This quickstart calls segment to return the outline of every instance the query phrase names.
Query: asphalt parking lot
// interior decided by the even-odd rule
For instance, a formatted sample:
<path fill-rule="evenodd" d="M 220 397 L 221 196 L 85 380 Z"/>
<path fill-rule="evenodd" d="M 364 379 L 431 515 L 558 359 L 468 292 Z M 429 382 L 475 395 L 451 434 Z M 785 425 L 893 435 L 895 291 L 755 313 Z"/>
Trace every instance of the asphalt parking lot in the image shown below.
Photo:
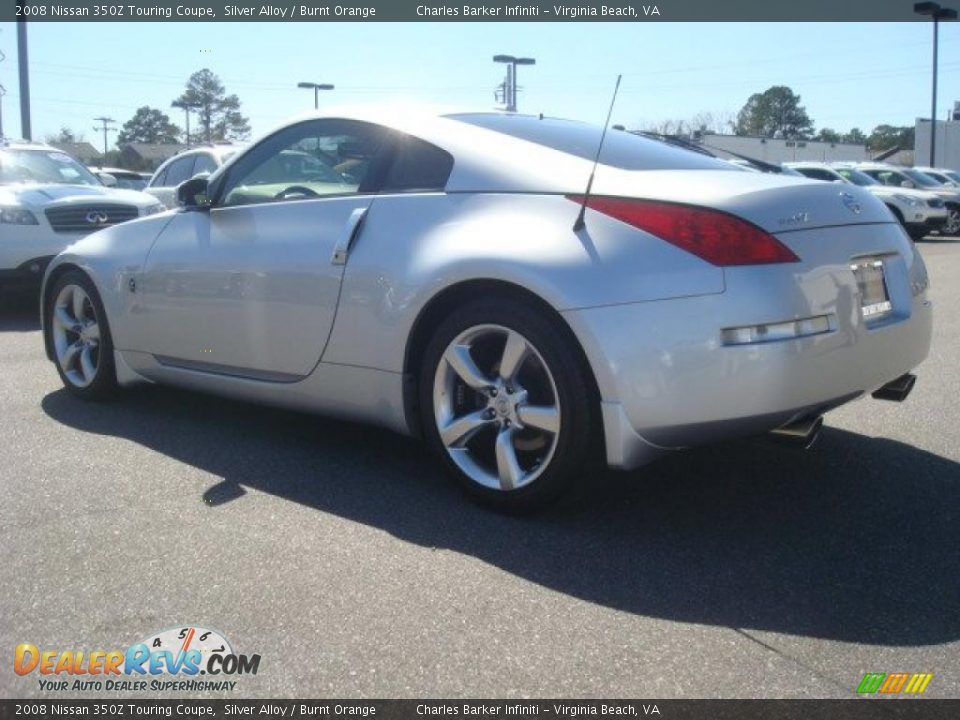
<path fill-rule="evenodd" d="M 529 518 L 502 517 L 471 505 L 447 482 L 421 445 L 381 430 L 166 389 L 138 388 L 107 404 L 89 405 L 69 397 L 43 353 L 32 300 L 19 296 L 0 299 L 0 470 L 3 480 L 0 639 L 0 696 L 52 696 L 38 689 L 37 676 L 15 676 L 10 659 L 15 645 L 27 641 L 51 649 L 121 649 L 159 630 L 190 624 L 219 629 L 240 652 L 261 654 L 260 674 L 240 678 L 235 697 L 851 697 L 864 672 L 934 672 L 926 696 L 960 697 L 960 344 L 960 239 L 931 239 L 921 244 L 932 278 L 936 316 L 935 343 L 912 396 L 902 405 L 863 399 L 828 415 L 820 443 L 807 454 L 753 440 L 677 454 L 639 472 L 598 476 L 596 496 Z"/>

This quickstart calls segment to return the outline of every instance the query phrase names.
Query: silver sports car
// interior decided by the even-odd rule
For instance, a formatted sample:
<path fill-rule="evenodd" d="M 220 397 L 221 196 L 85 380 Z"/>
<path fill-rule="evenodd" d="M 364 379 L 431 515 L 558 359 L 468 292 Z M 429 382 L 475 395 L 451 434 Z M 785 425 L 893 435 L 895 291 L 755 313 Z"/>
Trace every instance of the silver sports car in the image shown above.
<path fill-rule="evenodd" d="M 179 209 L 102 230 L 72 245 L 52 262 L 46 274 L 42 310 L 46 350 L 70 392 L 97 400 L 120 386 L 141 382 L 168 384 L 377 424 L 425 439 L 462 486 L 482 499 L 508 509 L 538 506 L 578 481 L 589 481 L 590 460 L 601 457 L 613 468 L 635 468 L 668 451 L 728 437 L 770 433 L 807 445 L 816 435 L 823 412 L 866 394 L 901 401 L 913 387 L 912 371 L 928 354 L 932 318 L 925 265 L 913 244 L 881 201 L 855 187 L 746 172 L 713 158 L 619 130 L 607 132 L 590 192 L 586 191 L 603 130 L 592 125 L 544 117 L 491 113 L 432 115 L 373 111 L 299 118 L 249 147 L 208 178 L 198 176 L 178 187 Z"/>

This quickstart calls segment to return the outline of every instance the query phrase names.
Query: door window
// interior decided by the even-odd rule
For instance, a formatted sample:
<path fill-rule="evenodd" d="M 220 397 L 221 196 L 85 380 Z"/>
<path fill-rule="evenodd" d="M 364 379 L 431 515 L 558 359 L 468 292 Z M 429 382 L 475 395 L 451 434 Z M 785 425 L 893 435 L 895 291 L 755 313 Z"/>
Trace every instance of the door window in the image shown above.
<path fill-rule="evenodd" d="M 367 123 L 343 120 L 315 120 L 288 127 L 265 140 L 239 160 L 229 172 L 218 205 L 229 206 L 307 199 L 335 195 L 349 195 L 376 191 L 375 170 L 388 135 L 383 128 Z"/>

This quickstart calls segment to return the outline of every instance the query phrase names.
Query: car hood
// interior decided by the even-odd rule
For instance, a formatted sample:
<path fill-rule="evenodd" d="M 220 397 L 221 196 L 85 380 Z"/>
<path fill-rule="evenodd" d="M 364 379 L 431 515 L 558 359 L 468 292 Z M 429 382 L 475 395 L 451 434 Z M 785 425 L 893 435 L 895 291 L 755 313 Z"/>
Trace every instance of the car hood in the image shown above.
<path fill-rule="evenodd" d="M 156 204 L 156 198 L 138 191 L 108 188 L 104 186 L 50 184 L 52 185 L 11 185 L 0 187 L 0 204 L 20 205 L 38 208 L 61 204 L 82 203 L 99 200 L 145 207 Z"/>
<path fill-rule="evenodd" d="M 749 221 L 769 232 L 780 232 L 841 225 L 894 222 L 893 218 L 880 200 L 855 185 L 826 182 L 791 176 L 720 170 L 685 170 L 625 171 L 604 167 L 602 174 L 598 172 L 593 189 L 594 194 L 642 198 L 702 206 L 731 213 Z"/>
<path fill-rule="evenodd" d="M 960 194 L 955 189 L 945 188 L 934 188 L 926 189 L 922 192 L 933 194 L 948 202 L 960 202 Z"/>
<path fill-rule="evenodd" d="M 864 189 L 877 196 L 883 197 L 887 197 L 895 195 L 900 195 L 918 199 L 925 202 L 933 198 L 941 197 L 936 193 L 922 190 L 903 188 L 899 188 L 891 186 L 876 185 L 864 186 Z"/>

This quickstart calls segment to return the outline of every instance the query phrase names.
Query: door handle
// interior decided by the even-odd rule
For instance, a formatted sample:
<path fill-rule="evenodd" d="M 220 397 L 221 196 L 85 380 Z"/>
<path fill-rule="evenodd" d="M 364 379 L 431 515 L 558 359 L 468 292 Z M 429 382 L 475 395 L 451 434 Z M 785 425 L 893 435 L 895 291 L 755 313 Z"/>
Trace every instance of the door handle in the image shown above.
<path fill-rule="evenodd" d="M 342 230 L 331 259 L 331 264 L 336 265 L 345 265 L 352 245 L 359 232 L 360 227 L 368 209 L 367 207 L 355 208 L 351 213 Z"/>

